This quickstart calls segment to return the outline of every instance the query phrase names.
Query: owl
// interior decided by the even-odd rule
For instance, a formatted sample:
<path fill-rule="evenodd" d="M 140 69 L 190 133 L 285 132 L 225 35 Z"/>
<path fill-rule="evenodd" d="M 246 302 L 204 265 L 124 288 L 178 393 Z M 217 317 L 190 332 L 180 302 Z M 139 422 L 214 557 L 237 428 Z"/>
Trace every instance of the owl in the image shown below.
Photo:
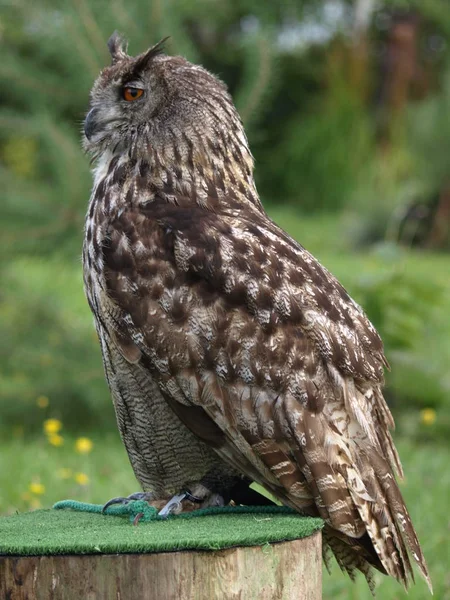
<path fill-rule="evenodd" d="M 144 497 L 163 506 L 162 513 L 198 506 L 218 505 L 247 498 L 249 482 L 257 482 L 284 504 L 303 514 L 320 516 L 325 522 L 323 536 L 325 556 L 331 551 L 342 569 L 352 577 L 358 569 L 373 587 L 372 567 L 392 576 L 407 586 L 413 577 L 411 562 L 415 562 L 432 589 L 426 563 L 394 475 L 403 475 L 400 461 L 389 431 L 395 425 L 382 393 L 384 367 L 388 367 L 379 335 L 360 308 L 340 284 L 318 261 L 269 218 L 260 202 L 253 176 L 253 160 L 241 120 L 225 85 L 201 66 L 164 54 L 161 43 L 135 57 L 129 56 L 121 36 L 114 33 L 108 43 L 112 61 L 100 74 L 92 89 L 90 108 L 84 123 L 84 148 L 92 156 L 94 180 L 86 221 L 83 254 L 85 291 L 93 313 L 120 433 L 136 477 L 145 492 L 130 497 Z"/>

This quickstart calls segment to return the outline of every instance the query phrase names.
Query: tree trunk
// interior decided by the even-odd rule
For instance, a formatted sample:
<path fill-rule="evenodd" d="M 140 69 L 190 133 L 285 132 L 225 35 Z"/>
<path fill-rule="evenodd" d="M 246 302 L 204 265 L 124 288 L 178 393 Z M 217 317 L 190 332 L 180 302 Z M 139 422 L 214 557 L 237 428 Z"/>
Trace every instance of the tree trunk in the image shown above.
<path fill-rule="evenodd" d="M 240 547 L 217 551 L 190 551 L 147 554 L 42 556 L 34 557 L 0 556 L 0 598 L 11 600 L 292 600 L 321 600 L 321 532 L 307 538 L 262 546 Z"/>

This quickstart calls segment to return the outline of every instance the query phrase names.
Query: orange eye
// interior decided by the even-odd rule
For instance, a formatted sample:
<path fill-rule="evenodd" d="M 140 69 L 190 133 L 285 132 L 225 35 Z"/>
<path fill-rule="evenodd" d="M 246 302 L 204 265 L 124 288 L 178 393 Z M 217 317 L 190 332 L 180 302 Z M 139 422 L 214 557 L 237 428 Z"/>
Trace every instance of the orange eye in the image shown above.
<path fill-rule="evenodd" d="M 122 91 L 124 100 L 129 101 L 133 101 L 137 99 L 142 96 L 144 92 L 142 89 L 133 87 L 124 87 Z"/>

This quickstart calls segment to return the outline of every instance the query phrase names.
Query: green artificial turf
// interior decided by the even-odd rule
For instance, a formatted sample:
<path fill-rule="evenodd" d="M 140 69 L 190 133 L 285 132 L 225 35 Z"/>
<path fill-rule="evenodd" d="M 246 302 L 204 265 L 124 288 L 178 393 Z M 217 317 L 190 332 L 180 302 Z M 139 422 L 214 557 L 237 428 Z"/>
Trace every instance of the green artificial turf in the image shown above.
<path fill-rule="evenodd" d="M 67 501 L 54 506 L 60 510 L 40 510 L 0 518 L 0 554 L 17 555 L 34 555 L 156 552 L 192 549 L 213 550 L 236 546 L 248 546 L 297 539 L 309 536 L 321 529 L 323 523 L 321 519 L 301 516 L 284 507 L 229 507 L 200 510 L 163 519 L 157 516 L 145 502 L 135 501 L 124 507 L 111 507 L 106 515 L 101 514 L 101 506 Z M 144 516 L 137 525 L 132 524 L 135 516 L 143 512 Z"/>

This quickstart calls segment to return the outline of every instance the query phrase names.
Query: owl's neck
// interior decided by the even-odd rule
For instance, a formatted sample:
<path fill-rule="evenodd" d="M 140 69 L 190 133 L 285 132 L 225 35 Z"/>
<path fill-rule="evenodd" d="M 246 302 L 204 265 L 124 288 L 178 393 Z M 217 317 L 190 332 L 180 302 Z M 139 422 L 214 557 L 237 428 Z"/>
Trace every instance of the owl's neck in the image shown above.
<path fill-rule="evenodd" d="M 196 204 L 212 210 L 229 209 L 235 210 L 251 206 L 259 211 L 263 210 L 256 189 L 253 177 L 253 159 L 247 146 L 228 140 L 228 144 L 220 145 L 217 141 L 205 140 L 194 145 L 185 137 L 182 144 L 157 148 L 148 144 L 131 152 L 115 154 L 110 150 L 106 150 L 98 159 L 94 172 L 94 183 L 91 199 L 90 214 L 100 210 L 103 215 L 113 215 L 127 208 L 152 201 L 156 196 L 172 203 L 187 206 Z"/>

